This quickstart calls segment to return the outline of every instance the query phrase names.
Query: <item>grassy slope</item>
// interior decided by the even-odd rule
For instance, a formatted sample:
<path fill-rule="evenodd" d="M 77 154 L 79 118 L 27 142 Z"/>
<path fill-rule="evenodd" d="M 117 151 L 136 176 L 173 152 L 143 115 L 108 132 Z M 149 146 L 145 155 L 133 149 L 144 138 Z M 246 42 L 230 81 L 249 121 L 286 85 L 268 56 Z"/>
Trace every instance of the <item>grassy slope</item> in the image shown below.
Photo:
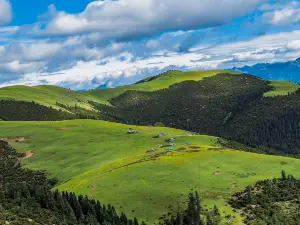
<path fill-rule="evenodd" d="M 218 149 L 216 138 L 202 135 L 190 136 L 189 132 L 168 128 L 140 127 L 131 126 L 140 132 L 134 135 L 125 134 L 129 126 L 125 125 L 100 121 L 78 120 L 75 121 L 47 122 L 0 122 L 0 137 L 11 137 L 24 136 L 28 138 L 26 142 L 12 144 L 20 151 L 32 150 L 36 155 L 26 161 L 24 165 L 34 169 L 45 169 L 58 178 L 62 182 L 58 189 L 78 192 L 90 196 L 95 185 L 95 197 L 99 199 L 104 203 L 111 203 L 122 208 L 117 209 L 125 212 L 130 216 L 137 216 L 142 219 L 148 220 L 148 224 L 152 224 L 164 212 L 169 212 L 168 204 L 177 205 L 177 201 L 182 206 L 189 191 L 197 189 L 205 200 L 204 204 L 211 208 L 215 202 L 225 214 L 233 212 L 226 204 L 226 200 L 232 193 L 244 189 L 248 184 L 253 184 L 258 180 L 276 177 L 282 169 L 299 177 L 300 160 L 274 156 L 261 155 L 230 150 Z M 186 142 L 191 141 L 193 145 L 201 146 L 201 151 L 192 153 L 180 152 L 169 153 L 154 160 L 125 166 L 146 156 L 146 151 L 152 148 L 157 148 L 161 151 L 167 150 L 158 148 L 160 144 L 164 144 L 164 139 L 153 139 L 152 136 L 162 131 L 177 137 L 177 147 L 187 147 Z M 235 224 L 240 224 L 240 218 L 237 214 Z M 215 171 L 220 171 L 221 175 L 214 175 Z M 232 188 L 233 184 L 237 184 L 237 188 Z"/>
<path fill-rule="evenodd" d="M 32 87 L 24 86 L 19 86 L 15 86 L 0 88 L 0 99 L 10 99 L 26 101 L 34 101 L 40 104 L 47 106 L 51 106 L 54 108 L 60 108 L 56 105 L 56 101 L 65 104 L 74 106 L 76 98 L 83 102 L 76 103 L 80 106 L 84 108 L 89 108 L 89 104 L 87 102 L 88 99 L 94 99 L 90 96 L 83 95 L 74 91 L 62 88 L 56 86 L 44 85 Z"/>
<path fill-rule="evenodd" d="M 56 101 L 65 104 L 73 106 L 76 98 L 82 101 L 76 104 L 83 108 L 90 109 L 90 105 L 86 102 L 89 100 L 106 104 L 108 103 L 108 100 L 128 90 L 136 90 L 151 91 L 166 88 L 175 83 L 181 82 L 185 80 L 201 80 L 202 78 L 215 75 L 219 73 L 229 72 L 231 71 L 227 71 L 218 70 L 214 71 L 197 71 L 185 72 L 175 71 L 169 72 L 162 76 L 152 81 L 139 84 L 132 85 L 119 87 L 115 88 L 99 89 L 95 89 L 87 92 L 78 92 L 55 86 L 43 85 L 31 87 L 18 85 L 19 86 L 15 86 L 0 88 L 0 99 L 10 99 L 28 101 L 34 101 L 40 104 L 47 106 L 51 106 L 54 108 L 60 108 L 56 105 Z"/>
<path fill-rule="evenodd" d="M 192 71 L 188 72 L 172 71 L 168 72 L 161 76 L 151 81 L 132 85 L 117 87 L 118 88 L 95 89 L 87 92 L 83 92 L 82 94 L 92 96 L 99 101 L 106 104 L 108 100 L 119 95 L 120 94 L 128 90 L 152 91 L 168 88 L 171 84 L 182 82 L 186 80 L 200 80 L 206 77 L 213 76 L 220 73 L 229 73 L 236 74 L 238 73 L 225 70 L 211 70 L 209 71 Z"/>
<path fill-rule="evenodd" d="M 292 93 L 299 89 L 300 87 L 297 83 L 286 81 L 281 81 L 277 80 L 275 81 L 271 81 L 271 85 L 275 88 L 274 90 L 266 93 L 265 94 L 264 96 L 269 97 L 281 95 L 288 95 L 288 93 Z"/>

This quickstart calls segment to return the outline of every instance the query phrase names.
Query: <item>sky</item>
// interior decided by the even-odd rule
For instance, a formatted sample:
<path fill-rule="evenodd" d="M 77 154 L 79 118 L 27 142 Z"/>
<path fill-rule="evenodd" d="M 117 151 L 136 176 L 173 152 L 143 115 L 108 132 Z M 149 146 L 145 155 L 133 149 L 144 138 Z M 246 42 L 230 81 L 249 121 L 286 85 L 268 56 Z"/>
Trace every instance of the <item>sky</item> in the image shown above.
<path fill-rule="evenodd" d="M 0 87 L 15 85 L 39 85 L 43 84 L 56 85 L 77 90 L 86 90 L 100 87 L 111 87 L 133 83 L 145 77 L 158 74 L 171 69 L 190 70 L 224 69 L 259 63 L 268 63 L 288 61 L 300 57 L 300 0 L 290 0 L 142 0 L 103 0 L 99 1 L 87 0 L 45 0 L 41 1 L 31 0 L 24 1 L 16 0 L 0 0 Z"/>

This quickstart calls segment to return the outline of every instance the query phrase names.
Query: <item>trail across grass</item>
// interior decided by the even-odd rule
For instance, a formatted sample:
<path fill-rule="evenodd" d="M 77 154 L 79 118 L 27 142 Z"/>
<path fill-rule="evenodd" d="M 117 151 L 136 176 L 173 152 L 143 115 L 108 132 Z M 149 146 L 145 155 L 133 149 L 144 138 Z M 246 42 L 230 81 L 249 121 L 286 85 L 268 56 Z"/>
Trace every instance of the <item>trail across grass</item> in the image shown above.
<path fill-rule="evenodd" d="M 274 156 L 261 155 L 225 149 L 217 144 L 217 138 L 204 135 L 194 135 L 188 132 L 169 128 L 157 127 L 138 127 L 101 121 L 82 120 L 49 122 L 0 122 L 0 138 L 7 138 L 12 140 L 11 144 L 21 152 L 31 151 L 34 155 L 22 161 L 27 168 L 47 170 L 52 176 L 56 176 L 60 182 L 59 189 L 77 192 L 99 199 L 103 203 L 110 203 L 119 207 L 117 211 L 123 211 L 130 216 L 136 216 L 147 221 L 149 225 L 157 222 L 159 217 L 171 210 L 175 212 L 177 207 L 168 208 L 170 203 L 174 206 L 185 207 L 186 196 L 191 190 L 198 191 L 204 200 L 203 204 L 209 209 L 215 204 L 219 207 L 223 215 L 234 214 L 226 202 L 232 193 L 242 190 L 248 185 L 262 179 L 277 177 L 282 169 L 299 177 L 300 160 L 296 159 Z M 176 137 L 174 151 L 168 151 L 167 147 L 159 148 L 168 137 Z M 156 139 L 151 137 L 165 131 L 168 136 Z M 241 224 L 241 219 L 237 213 L 234 224 Z M 138 134 L 127 134 L 129 128 L 137 130 Z M 12 139 L 17 137 L 23 141 L 15 142 Z M 146 153 L 155 148 L 156 152 Z M 25 140 L 19 138 L 24 136 Z"/>

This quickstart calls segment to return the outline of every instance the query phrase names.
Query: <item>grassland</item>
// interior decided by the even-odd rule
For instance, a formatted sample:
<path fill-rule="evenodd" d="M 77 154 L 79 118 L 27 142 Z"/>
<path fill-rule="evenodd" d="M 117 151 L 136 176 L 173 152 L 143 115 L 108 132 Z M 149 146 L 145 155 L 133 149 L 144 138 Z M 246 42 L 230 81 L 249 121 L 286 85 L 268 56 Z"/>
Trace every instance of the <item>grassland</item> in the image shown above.
<path fill-rule="evenodd" d="M 30 101 L 34 101 L 42 105 L 48 106 L 58 109 L 59 107 L 55 103 L 58 102 L 68 105 L 74 106 L 76 102 L 77 106 L 88 109 L 91 108 L 87 102 L 89 100 L 93 100 L 97 101 L 97 99 L 94 99 L 93 96 L 86 95 L 82 95 L 81 93 L 67 89 L 49 85 L 44 85 L 31 87 L 27 86 L 17 85 L 19 86 L 15 86 L 0 88 L 0 99 L 8 100 Z"/>
<path fill-rule="evenodd" d="M 187 80 L 198 80 L 221 73 L 231 73 L 235 74 L 235 72 L 217 70 L 211 71 L 193 71 L 189 72 L 171 71 L 149 82 L 114 88 L 99 89 L 83 92 L 78 92 L 67 89 L 49 85 L 43 85 L 31 87 L 21 85 L 8 87 L 0 88 L 0 100 L 4 99 L 28 101 L 34 101 L 42 105 L 49 106 L 57 109 L 61 108 L 55 104 L 58 102 L 68 105 L 75 106 L 75 101 L 78 106 L 89 110 L 91 107 L 88 103 L 89 100 L 109 105 L 108 100 L 128 90 L 135 90 L 152 91 L 166 88 L 173 84 Z"/>
<path fill-rule="evenodd" d="M 132 85 L 124 86 L 113 88 L 100 89 L 96 89 L 86 92 L 81 93 L 88 96 L 92 96 L 96 99 L 98 99 L 98 102 L 105 103 L 110 99 L 119 95 L 124 92 L 128 90 L 150 91 L 154 91 L 166 88 L 173 84 L 182 82 L 188 80 L 193 80 L 198 81 L 206 77 L 213 76 L 217 74 L 224 73 L 239 74 L 231 71 L 223 70 L 211 70 L 207 71 L 192 71 L 188 72 L 174 71 L 165 72 L 162 76 L 158 76 L 157 78 L 150 81 Z"/>
<path fill-rule="evenodd" d="M 265 97 L 282 96 L 290 94 L 288 93 L 293 93 L 299 89 L 300 87 L 299 85 L 293 82 L 286 81 L 282 81 L 277 80 L 273 81 L 270 81 L 272 86 L 274 87 L 274 90 L 271 91 L 264 94 Z"/>
<path fill-rule="evenodd" d="M 157 127 L 142 127 L 130 126 L 140 133 L 134 134 L 127 134 L 129 126 L 101 121 L 77 120 L 73 121 L 49 122 L 6 122 L 0 121 L 0 137 L 11 139 L 18 137 L 24 137 L 26 141 L 10 142 L 19 152 L 32 151 L 34 155 L 23 162 L 26 167 L 34 169 L 44 169 L 59 179 L 60 183 L 58 187 L 61 190 L 66 190 L 93 196 L 105 203 L 111 203 L 119 207 L 118 211 L 123 211 L 130 216 L 136 216 L 147 221 L 152 225 L 164 213 L 170 211 L 168 204 L 185 206 L 186 194 L 192 190 L 198 190 L 204 200 L 203 204 L 210 208 L 216 203 L 223 214 L 233 214 L 232 209 L 225 203 L 232 193 L 242 190 L 248 185 L 262 179 L 278 177 L 282 169 L 299 177 L 300 160 L 296 159 L 247 153 L 223 148 L 217 144 L 217 138 L 203 135 L 194 135 L 188 132 L 169 128 Z M 160 148 L 166 137 L 176 137 L 175 151 L 170 152 L 165 148 Z M 165 132 L 169 135 L 164 138 L 155 139 L 151 137 L 161 132 Z M 234 224 L 241 224 L 241 219 L 237 213 Z M 157 152 L 151 154 L 145 153 L 152 148 L 157 149 Z M 180 148 L 186 148 L 186 151 L 176 151 Z M 177 207 L 170 210 L 176 211 Z M 191 141 L 191 145 L 186 144 Z"/>

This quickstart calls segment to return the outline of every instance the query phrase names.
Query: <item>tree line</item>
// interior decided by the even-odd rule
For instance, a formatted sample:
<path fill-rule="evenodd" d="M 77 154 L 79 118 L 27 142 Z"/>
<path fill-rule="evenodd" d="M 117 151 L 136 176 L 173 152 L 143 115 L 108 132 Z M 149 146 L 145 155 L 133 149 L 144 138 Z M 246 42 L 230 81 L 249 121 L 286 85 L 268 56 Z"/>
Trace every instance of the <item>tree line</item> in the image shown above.
<path fill-rule="evenodd" d="M 244 222 L 250 225 L 300 225 L 300 180 L 298 180 L 292 175 L 288 175 L 285 171 L 281 171 L 281 178 L 276 178 L 269 180 L 258 181 L 253 187 L 249 186 L 243 191 L 235 194 L 229 202 L 231 206 L 241 211 L 241 215 L 246 218 Z"/>
<path fill-rule="evenodd" d="M 300 123 L 300 100 L 299 95 L 300 91 L 285 96 L 267 97 L 263 96 L 265 92 L 272 90 L 269 82 L 253 76 L 243 74 L 239 75 L 225 74 L 220 74 L 215 76 L 206 78 L 200 81 L 187 81 L 170 86 L 169 88 L 152 92 L 134 91 L 127 91 L 110 100 L 111 106 L 97 103 L 92 103 L 96 109 L 100 110 L 100 119 L 129 124 L 144 125 L 148 125 L 152 126 L 159 122 L 167 126 L 221 137 L 230 140 L 240 142 L 249 147 L 265 149 L 264 153 L 280 153 L 284 155 L 296 155 L 300 154 L 300 137 L 299 133 Z"/>
<path fill-rule="evenodd" d="M 140 225 L 145 225 L 145 222 L 139 222 L 136 218 L 130 219 L 124 213 L 118 214 L 113 206 L 100 204 L 100 202 L 82 195 L 77 195 L 71 192 L 50 191 L 58 181 L 55 179 L 49 179 L 45 171 L 34 171 L 21 167 L 23 154 L 19 154 L 4 141 L 0 141 L 0 224 L 4 224 L 8 222 L 15 225 L 50 225 L 54 224 L 65 225 Z"/>
<path fill-rule="evenodd" d="M 176 216 L 172 215 L 170 219 L 166 219 L 160 224 L 163 225 L 219 225 L 221 222 L 221 216 L 218 208 L 215 205 L 211 212 L 208 212 L 203 209 L 201 205 L 201 200 L 197 191 L 194 195 L 194 193 L 189 193 L 188 198 L 188 205 L 187 209 L 183 212 L 177 212 Z"/>

